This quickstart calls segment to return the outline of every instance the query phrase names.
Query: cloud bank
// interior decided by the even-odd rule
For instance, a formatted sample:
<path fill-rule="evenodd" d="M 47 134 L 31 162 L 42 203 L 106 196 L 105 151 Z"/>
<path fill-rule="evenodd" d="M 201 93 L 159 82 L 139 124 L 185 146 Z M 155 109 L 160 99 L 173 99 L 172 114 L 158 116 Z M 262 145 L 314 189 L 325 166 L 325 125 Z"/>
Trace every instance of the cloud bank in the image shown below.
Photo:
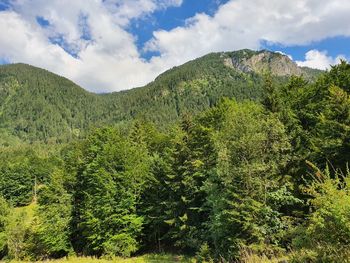
<path fill-rule="evenodd" d="M 345 60 L 345 56 L 341 55 L 340 55 L 335 58 L 328 56 L 326 51 L 311 50 L 305 54 L 305 61 L 296 61 L 296 63 L 300 66 L 304 67 L 308 67 L 316 69 L 326 70 L 330 68 L 331 65 L 339 64 L 342 59 Z"/>
<path fill-rule="evenodd" d="M 269 0 L 232 0 L 220 6 L 213 16 L 201 13 L 187 19 L 185 25 L 168 31 L 160 30 L 153 32 L 153 37 L 146 43 L 141 51 L 137 48 L 137 37 L 128 32 L 128 26 L 134 21 L 152 15 L 155 11 L 164 10 L 170 7 L 180 7 L 183 0 L 49 0 L 12 0 L 10 10 L 0 11 L 0 58 L 12 62 L 23 62 L 42 67 L 71 79 L 90 91 L 99 92 L 116 91 L 144 85 L 165 70 L 210 52 L 232 50 L 244 48 L 260 49 L 262 41 L 286 46 L 295 45 L 306 45 L 326 38 L 338 36 L 350 36 L 350 0 L 297 0 L 293 1 Z M 324 52 L 312 50 L 306 54 L 305 61 L 298 61 L 298 65 L 324 69 L 337 62 L 339 58 L 331 58 Z M 147 61 L 141 56 L 142 51 L 149 51 L 159 53 Z"/>

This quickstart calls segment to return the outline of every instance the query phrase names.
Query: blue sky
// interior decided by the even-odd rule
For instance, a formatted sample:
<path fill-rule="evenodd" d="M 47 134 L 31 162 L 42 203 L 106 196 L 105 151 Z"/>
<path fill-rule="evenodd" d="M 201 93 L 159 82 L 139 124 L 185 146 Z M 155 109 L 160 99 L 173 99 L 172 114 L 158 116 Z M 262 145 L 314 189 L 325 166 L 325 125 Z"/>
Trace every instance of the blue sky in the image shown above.
<path fill-rule="evenodd" d="M 211 15 L 215 14 L 219 6 L 229 1 L 227 0 L 184 0 L 181 6 L 177 7 L 172 7 L 154 12 L 151 16 L 147 16 L 142 19 L 135 19 L 131 21 L 130 26 L 126 29 L 137 37 L 137 45 L 140 50 L 141 54 L 144 58 L 148 59 L 152 57 L 152 55 L 159 54 L 156 52 L 142 52 L 142 48 L 146 42 L 152 38 L 153 32 L 159 29 L 168 30 L 181 26 L 185 25 L 187 19 L 194 16 L 198 13 L 205 13 Z"/>
<path fill-rule="evenodd" d="M 170 30 L 176 27 L 183 26 L 187 18 L 192 17 L 197 13 L 205 13 L 210 15 L 214 15 L 220 5 L 228 2 L 228 0 L 219 0 L 215 1 L 211 0 L 185 0 L 180 7 L 172 7 L 165 10 L 160 10 L 140 20 L 132 21 L 128 29 L 129 32 L 137 36 L 137 45 L 143 57 L 147 59 L 159 53 L 156 52 L 142 52 L 142 48 L 146 42 L 152 38 L 153 32 L 159 29 Z M 350 37 L 337 36 L 301 45 L 294 45 L 286 46 L 282 44 L 274 43 L 270 44 L 263 41 L 262 42 L 261 48 L 276 51 L 280 51 L 292 56 L 296 60 L 303 60 L 307 52 L 314 49 L 324 51 L 326 51 L 328 55 L 335 57 L 340 54 L 350 58 Z"/>
<path fill-rule="evenodd" d="M 274 0 L 97 0 L 0 0 L 0 64 L 22 62 L 44 68 L 71 79 L 90 91 L 103 92 L 121 90 L 143 85 L 151 81 L 159 74 L 167 69 L 211 52 L 230 51 L 246 48 L 257 50 L 264 49 L 283 52 L 291 57 L 298 65 L 326 69 L 331 65 L 350 57 L 350 0 L 296 0 L 292 1 Z"/>
<path fill-rule="evenodd" d="M 271 50 L 277 51 L 281 51 L 292 56 L 296 60 L 303 60 L 306 53 L 310 50 L 317 50 L 326 51 L 329 56 L 335 57 L 339 55 L 343 55 L 346 58 L 350 57 L 350 37 L 338 36 L 336 37 L 332 37 L 302 45 L 291 45 L 289 46 L 281 45 L 277 43 L 273 44 L 263 43 L 262 47 Z"/>

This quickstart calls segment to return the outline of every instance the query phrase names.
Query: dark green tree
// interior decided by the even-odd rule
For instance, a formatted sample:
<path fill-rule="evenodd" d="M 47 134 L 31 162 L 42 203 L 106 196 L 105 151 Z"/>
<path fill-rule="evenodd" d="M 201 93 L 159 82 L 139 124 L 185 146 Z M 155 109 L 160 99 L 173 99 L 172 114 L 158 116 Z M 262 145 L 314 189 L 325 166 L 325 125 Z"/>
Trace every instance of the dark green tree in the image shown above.
<path fill-rule="evenodd" d="M 211 208 L 209 227 L 216 257 L 222 257 L 228 260 L 234 260 L 239 254 L 240 250 L 249 249 L 255 253 L 273 251 L 279 247 L 281 240 L 281 232 L 288 227 L 288 221 L 283 218 L 281 207 L 291 205 L 298 201 L 289 191 L 287 177 L 284 177 L 281 171 L 288 161 L 290 146 L 283 124 L 272 114 L 266 114 L 262 107 L 251 102 L 239 103 L 232 101 L 225 101 L 226 111 L 222 127 L 216 134 L 216 146 L 218 150 L 218 157 L 217 172 L 208 182 L 206 186 L 208 194 L 208 203 Z"/>
<path fill-rule="evenodd" d="M 149 158 L 146 149 L 127 140 L 117 129 L 98 129 L 83 142 L 82 151 L 83 160 L 78 163 L 74 196 L 73 226 L 73 244 L 78 252 L 93 255 L 100 255 L 105 254 L 127 256 L 136 251 L 139 246 L 139 236 L 142 229 L 143 218 L 137 214 L 136 210 L 140 195 L 149 175 Z"/>

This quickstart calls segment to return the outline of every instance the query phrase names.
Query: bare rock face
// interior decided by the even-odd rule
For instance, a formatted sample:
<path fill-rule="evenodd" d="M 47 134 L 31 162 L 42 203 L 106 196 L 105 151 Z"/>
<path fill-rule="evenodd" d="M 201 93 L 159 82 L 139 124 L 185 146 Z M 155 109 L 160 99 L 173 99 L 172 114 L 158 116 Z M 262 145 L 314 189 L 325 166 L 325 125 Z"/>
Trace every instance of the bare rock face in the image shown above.
<path fill-rule="evenodd" d="M 229 67 L 233 68 L 239 71 L 246 73 L 253 72 L 258 73 L 262 73 L 271 72 L 273 75 L 280 76 L 302 75 L 303 71 L 300 67 L 287 56 L 282 54 L 268 51 L 264 50 L 265 51 L 254 52 L 246 50 L 242 50 L 235 53 L 235 55 L 224 59 L 224 64 Z"/>

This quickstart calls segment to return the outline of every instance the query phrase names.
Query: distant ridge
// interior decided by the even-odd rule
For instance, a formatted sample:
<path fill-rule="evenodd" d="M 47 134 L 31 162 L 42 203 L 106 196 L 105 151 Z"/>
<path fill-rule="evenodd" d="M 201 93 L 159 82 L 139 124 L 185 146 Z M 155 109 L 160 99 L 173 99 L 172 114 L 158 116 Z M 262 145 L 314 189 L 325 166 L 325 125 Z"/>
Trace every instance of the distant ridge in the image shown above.
<path fill-rule="evenodd" d="M 263 73 L 271 72 L 278 81 L 286 81 L 285 77 L 293 75 L 302 75 L 307 79 L 312 79 L 322 71 L 299 67 L 285 55 L 265 50 L 261 51 L 244 50 L 232 52 L 212 53 L 169 70 L 160 75 L 152 82 L 143 87 L 125 91 L 105 94 L 96 94 L 88 92 L 71 81 L 46 70 L 20 63 L 0 66 L 0 131 L 7 144 L 18 139 L 29 142 L 38 141 L 60 143 L 69 141 L 73 138 L 79 137 L 92 127 L 100 125 L 111 125 L 122 122 L 127 122 L 135 118 L 142 118 L 164 126 L 175 121 L 184 113 L 196 113 L 204 110 L 214 105 L 223 97 L 234 97 L 239 100 L 246 99 L 258 100 L 262 95 L 262 88 L 264 81 Z M 5 143 L 0 140 L 0 145 Z"/>

